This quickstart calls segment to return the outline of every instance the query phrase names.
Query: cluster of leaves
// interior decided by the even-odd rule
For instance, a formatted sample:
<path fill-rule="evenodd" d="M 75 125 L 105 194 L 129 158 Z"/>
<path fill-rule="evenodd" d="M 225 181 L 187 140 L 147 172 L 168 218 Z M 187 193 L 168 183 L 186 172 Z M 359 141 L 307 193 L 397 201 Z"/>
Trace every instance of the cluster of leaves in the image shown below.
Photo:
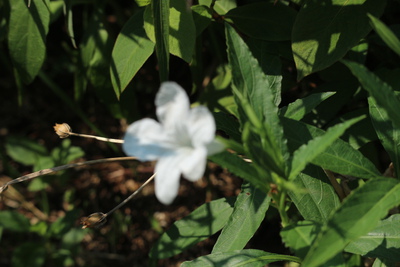
<path fill-rule="evenodd" d="M 200 207 L 189 216 L 175 223 L 154 246 L 150 254 L 153 259 L 169 258 L 223 229 L 211 253 L 182 265 L 185 266 L 260 266 L 277 261 L 298 261 L 304 266 L 335 266 L 360 265 L 363 257 L 376 257 L 375 266 L 389 266 L 400 259 L 399 216 L 388 211 L 400 204 L 400 183 L 397 176 L 400 171 L 399 142 L 400 116 L 398 112 L 400 101 L 395 90 L 398 83 L 395 79 L 399 69 L 400 43 L 391 18 L 399 9 L 398 1 L 344 0 L 245 1 L 223 0 L 200 0 L 190 7 L 186 0 L 136 0 L 139 7 L 124 24 L 113 45 L 102 19 L 103 6 L 95 9 L 86 35 L 79 50 L 81 54 L 80 62 L 85 74 L 80 87 L 89 83 L 101 92 L 114 90 L 115 95 L 123 102 L 125 90 L 135 90 L 134 78 L 151 56 L 156 54 L 160 81 L 168 80 L 174 71 L 170 58 L 171 54 L 190 64 L 192 82 L 199 95 L 199 102 L 214 110 L 217 127 L 230 138 L 223 140 L 234 153 L 224 152 L 210 159 L 245 180 L 240 195 L 233 199 L 217 199 Z M 29 7 L 23 0 L 9 2 L 10 14 L 4 23 L 8 25 L 8 46 L 17 81 L 28 84 L 40 73 L 46 52 L 46 37 L 51 19 L 59 14 L 64 4 L 69 33 L 73 39 L 71 3 L 62 1 L 32 0 Z M 244 248 L 255 233 L 271 207 L 277 208 L 282 222 L 281 238 L 295 256 L 291 256 Z M 393 164 L 393 177 L 383 177 L 377 166 L 361 152 L 368 144 L 378 139 Z M 207 68 L 216 64 L 215 76 L 203 89 Z M 337 183 L 336 174 L 353 180 L 344 189 Z M 300 91 L 289 105 L 281 95 L 288 95 L 293 88 Z M 376 69 L 372 72 L 365 66 L 372 61 Z M 289 212 L 289 208 L 295 208 L 301 219 Z M 377 18 L 383 16 L 393 29 Z M 299 98 L 301 92 L 305 97 Z"/>

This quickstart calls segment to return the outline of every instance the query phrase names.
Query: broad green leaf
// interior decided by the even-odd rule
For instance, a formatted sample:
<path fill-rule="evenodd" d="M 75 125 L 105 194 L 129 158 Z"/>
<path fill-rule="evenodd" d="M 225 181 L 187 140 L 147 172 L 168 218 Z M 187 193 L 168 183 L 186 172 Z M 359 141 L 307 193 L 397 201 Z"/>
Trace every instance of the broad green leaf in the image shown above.
<path fill-rule="evenodd" d="M 114 90 L 118 98 L 125 89 L 135 75 L 154 51 L 154 43 L 150 41 L 147 37 L 143 27 L 143 11 L 140 11 L 132 16 L 125 24 L 117 38 L 116 42 L 113 49 L 112 55 L 111 68 L 110 66 L 111 79 Z"/>
<path fill-rule="evenodd" d="M 281 75 L 282 73 L 282 65 L 281 60 L 280 49 L 283 47 L 282 42 L 278 42 L 266 41 L 258 39 L 252 38 L 247 38 L 246 42 L 253 56 L 257 59 L 260 66 L 265 75 L 271 75 L 271 76 L 275 75 L 277 79 L 282 79 Z M 275 91 L 275 100 L 274 98 L 275 103 L 281 103 L 281 98 L 279 93 Z M 280 87 L 277 87 L 277 90 L 280 91 Z"/>
<path fill-rule="evenodd" d="M 394 165 L 395 174 L 399 177 L 400 171 L 400 129 L 394 127 L 385 109 L 378 105 L 373 97 L 369 97 L 368 100 L 371 119 L 376 132 L 383 146 L 388 153 Z"/>
<path fill-rule="evenodd" d="M 59 218 L 54 222 L 50 225 L 49 231 L 49 235 L 59 238 L 63 237 L 68 231 L 74 228 L 76 222 L 79 217 L 79 210 L 75 209 L 74 210 L 68 211 L 65 215 L 65 216 Z"/>
<path fill-rule="evenodd" d="M 33 267 L 40 267 L 44 265 L 46 258 L 46 249 L 45 244 L 41 242 L 37 242 L 27 241 L 22 244 L 14 249 L 13 252 L 11 261 L 13 267 L 24 267 L 28 266 Z"/>
<path fill-rule="evenodd" d="M 269 41 L 281 41 L 290 39 L 293 25 L 297 13 L 294 9 L 279 3 L 275 4 L 271 2 L 259 2 L 240 6 L 230 10 L 225 16 L 226 19 L 233 21 L 234 25 L 243 33 L 251 37 Z"/>
<path fill-rule="evenodd" d="M 322 169 L 318 167 L 310 165 L 292 181 L 300 190 L 288 191 L 288 194 L 300 213 L 304 219 L 321 223 L 326 222 L 330 214 L 339 207 L 340 203 L 338 196 L 331 185 L 326 175 Z"/>
<path fill-rule="evenodd" d="M 240 177 L 258 187 L 263 191 L 267 192 L 265 181 L 262 181 L 259 177 L 259 175 L 253 164 L 246 162 L 242 158 L 237 155 L 225 151 L 209 157 L 210 160 L 216 163 L 222 167 L 227 169 L 230 172 Z"/>
<path fill-rule="evenodd" d="M 28 218 L 27 218 L 21 214 L 15 211 L 1 211 L 0 214 L 0 227 L 1 227 L 6 230 L 17 232 L 29 232 L 30 227 L 30 223 Z"/>
<path fill-rule="evenodd" d="M 295 21 L 292 34 L 292 45 L 293 53 L 298 73 L 298 80 L 310 74 L 328 67 L 340 59 L 368 33 L 371 29 L 367 13 L 379 16 L 382 12 L 386 2 L 385 1 L 357 0 L 333 0 L 328 2 L 322 1 L 309 0 L 300 10 Z"/>
<path fill-rule="evenodd" d="M 221 267 L 225 266 L 234 267 L 244 266 L 261 267 L 268 265 L 270 263 L 281 261 L 285 261 L 300 262 L 300 259 L 296 257 L 271 253 L 259 250 L 249 249 L 244 250 L 239 250 L 228 252 L 224 252 L 209 254 L 211 255 L 202 256 L 192 261 L 183 262 L 181 267 Z"/>
<path fill-rule="evenodd" d="M 271 202 L 271 197 L 266 194 L 266 193 L 259 190 L 255 187 L 248 183 L 242 184 L 242 191 L 238 196 L 232 213 L 225 227 L 224 227 L 213 248 L 212 253 L 225 252 L 243 249 L 245 246 L 255 233 L 263 220 Z"/>
<path fill-rule="evenodd" d="M 176 222 L 166 231 L 152 248 L 150 252 L 150 257 L 154 259 L 162 259 L 170 257 L 180 253 L 186 249 L 192 246 L 214 234 L 218 231 L 222 229 L 228 220 L 233 210 L 235 198 L 222 198 L 202 205 L 186 217 Z"/>
<path fill-rule="evenodd" d="M 82 240 L 87 233 L 87 232 L 82 229 L 72 227 L 68 229 L 69 231 L 65 233 L 62 237 L 62 247 L 69 250 L 69 251 L 80 248 L 79 244 L 83 241 Z"/>
<path fill-rule="evenodd" d="M 359 117 L 334 126 L 328 129 L 323 135 L 315 137 L 306 144 L 304 144 L 297 149 L 293 154 L 292 159 L 290 163 L 291 168 L 290 170 L 289 179 L 293 179 L 305 168 L 307 164 L 311 162 L 320 154 L 324 152 L 327 148 L 331 146 L 333 142 L 339 138 L 344 132 L 347 129 L 352 125 L 364 118 L 363 117 Z"/>
<path fill-rule="evenodd" d="M 191 9 L 187 9 L 187 4 L 185 0 L 170 0 L 170 5 L 168 10 L 164 10 L 168 7 L 162 5 L 165 15 L 162 15 L 164 19 L 162 27 L 164 40 L 169 42 L 165 48 L 169 48 L 169 52 L 174 55 L 179 57 L 189 63 L 191 62 L 194 50 L 196 35 L 196 29 L 193 18 Z M 144 17 L 145 23 L 145 29 L 148 36 L 157 46 L 158 42 L 155 33 L 157 33 L 156 28 L 154 28 L 153 17 L 150 13 L 150 5 L 146 9 Z M 169 12 L 169 30 L 166 26 L 168 22 L 168 18 L 164 18 Z M 163 3 L 168 1 L 162 1 Z M 168 36 L 164 36 L 168 34 Z"/>
<path fill-rule="evenodd" d="M 358 151 L 354 149 L 347 143 L 338 138 L 335 142 L 311 162 L 312 163 L 326 169 L 345 175 L 349 175 L 362 178 L 375 178 L 381 175 L 372 162 L 371 162 Z M 295 151 L 296 149 L 310 140 L 318 136 L 323 135 L 324 131 L 316 127 L 296 121 L 285 118 L 282 118 L 282 123 L 286 136 L 288 139 L 288 146 L 291 151 Z"/>
<path fill-rule="evenodd" d="M 237 4 L 236 5 L 236 0 L 219 0 L 214 2 L 214 9 L 219 15 L 223 15 L 225 14 L 230 10 L 234 8 L 236 8 Z M 199 0 L 199 4 L 202 5 L 209 7 L 213 1 L 214 0 Z"/>
<path fill-rule="evenodd" d="M 362 236 L 355 241 L 346 246 L 345 251 L 350 253 L 359 254 L 367 257 L 384 259 L 395 260 L 399 260 L 400 240 L 400 214 L 395 214 L 388 218 L 379 222 L 377 227 L 376 227 L 366 235 Z"/>
<path fill-rule="evenodd" d="M 147 6 L 145 10 L 144 19 L 144 25 L 147 35 L 156 45 L 155 49 L 158 61 L 160 81 L 162 82 L 167 81 L 169 77 L 169 73 L 170 45 L 169 46 L 170 38 L 170 0 L 152 0 L 151 5 Z M 146 15 L 151 13 L 151 16 Z"/>
<path fill-rule="evenodd" d="M 252 55 L 246 44 L 229 24 L 225 24 L 228 50 L 228 57 L 232 70 L 235 100 L 237 101 L 239 110 L 239 116 L 242 126 L 248 121 L 255 127 L 256 135 L 262 136 L 259 141 L 263 143 L 263 151 L 269 155 L 263 158 L 272 162 L 267 166 L 274 171 L 281 174 L 285 173 L 285 161 L 289 156 L 280 120 L 277 114 L 278 110 L 277 105 L 279 105 L 281 77 L 273 75 L 266 76 L 261 69 L 257 61 Z M 257 159 L 253 156 L 253 160 Z"/>
<path fill-rule="evenodd" d="M 51 155 L 53 158 L 57 163 L 57 165 L 62 165 L 67 164 L 74 160 L 78 159 L 84 156 L 84 151 L 79 147 L 75 146 L 71 146 L 71 142 L 70 139 L 66 139 L 61 143 L 61 147 L 57 147 L 52 150 Z"/>
<path fill-rule="evenodd" d="M 371 24 L 373 28 L 376 32 L 389 47 L 390 48 L 396 53 L 400 56 L 400 41 L 395 34 L 391 31 L 389 27 L 388 27 L 382 22 L 377 18 L 370 14 L 368 14 Z"/>
<path fill-rule="evenodd" d="M 29 8 L 25 0 L 10 0 L 10 13 L 8 33 L 8 49 L 9 49 L 12 62 L 23 82 L 27 84 L 32 82 L 40 70 L 44 61 L 46 53 L 46 48 L 45 44 L 49 26 L 50 16 L 49 11 L 43 0 L 31 0 L 31 4 Z"/>
<path fill-rule="evenodd" d="M 292 103 L 291 103 L 287 106 L 281 108 L 279 114 L 282 116 L 295 120 L 301 120 L 304 116 L 310 112 L 317 106 L 326 99 L 330 97 L 336 93 L 334 92 L 326 92 L 324 93 L 320 93 L 312 94 L 304 98 L 300 99 L 298 99 Z"/>
<path fill-rule="evenodd" d="M 372 230 L 378 225 L 380 219 L 387 215 L 388 211 L 395 206 L 400 204 L 400 181 L 390 178 L 376 178 L 368 181 L 362 186 L 349 195 L 342 204 L 324 225 L 323 228 L 312 245 L 303 262 L 303 265 L 311 267 L 321 265 L 341 251 L 352 241 L 358 238 Z"/>
<path fill-rule="evenodd" d="M 39 158 L 48 156 L 47 149 L 43 146 L 29 139 L 22 137 L 11 136 L 6 139 L 5 147 L 8 155 L 14 160 L 25 165 L 30 166 L 35 164 L 39 159 Z"/>
<path fill-rule="evenodd" d="M 358 79 L 363 88 L 368 91 L 371 97 L 373 97 L 376 102 L 376 104 L 383 108 L 387 113 L 388 117 L 393 124 L 393 127 L 400 129 L 400 113 L 398 112 L 400 104 L 400 101 L 395 93 L 391 87 L 386 83 L 380 80 L 376 75 L 369 71 L 368 71 L 366 67 L 357 63 L 343 60 L 343 62 L 351 71 Z"/>
<path fill-rule="evenodd" d="M 280 232 L 282 239 L 286 246 L 290 248 L 294 252 L 297 257 L 303 258 L 306 254 L 313 241 L 317 235 L 321 228 L 321 225 L 314 222 L 308 221 L 300 221 L 294 225 L 287 226 Z M 335 257 L 326 262 L 324 266 L 346 266 L 344 263 L 344 259 L 341 253 L 338 253 Z"/>
<path fill-rule="evenodd" d="M 240 126 L 237 120 L 233 117 L 225 113 L 221 112 L 216 112 L 218 113 L 213 113 L 214 118 L 216 122 L 217 129 L 222 131 L 232 139 L 237 142 L 241 142 L 241 135 L 239 131 Z"/>
<path fill-rule="evenodd" d="M 151 4 L 151 0 L 135 0 L 136 3 L 139 7 L 146 6 L 150 4 Z"/>
<path fill-rule="evenodd" d="M 200 5 L 195 5 L 190 8 L 192 9 L 193 21 L 195 25 L 196 31 L 196 36 L 198 36 L 211 24 L 212 18 L 211 11 L 206 6 Z"/>

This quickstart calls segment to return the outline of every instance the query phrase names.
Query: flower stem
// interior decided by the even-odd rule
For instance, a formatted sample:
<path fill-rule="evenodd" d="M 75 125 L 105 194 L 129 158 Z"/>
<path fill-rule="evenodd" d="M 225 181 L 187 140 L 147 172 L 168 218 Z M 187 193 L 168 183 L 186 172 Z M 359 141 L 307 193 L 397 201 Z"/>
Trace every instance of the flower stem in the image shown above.
<path fill-rule="evenodd" d="M 82 134 L 70 132 L 69 134 L 75 136 L 87 138 L 92 138 L 97 140 L 102 141 L 113 143 L 124 143 L 124 140 L 120 139 L 115 139 L 103 137 L 96 136 L 92 135 Z"/>
<path fill-rule="evenodd" d="M 69 164 L 64 165 L 55 167 L 53 168 L 45 169 L 22 176 L 8 182 L 2 186 L 0 188 L 0 194 L 6 190 L 7 190 L 8 186 L 17 183 L 33 179 L 40 176 L 56 172 L 63 170 L 80 166 L 101 163 L 119 161 L 125 161 L 136 160 L 136 158 L 134 157 L 118 157 L 114 158 L 110 158 L 87 161 Z"/>

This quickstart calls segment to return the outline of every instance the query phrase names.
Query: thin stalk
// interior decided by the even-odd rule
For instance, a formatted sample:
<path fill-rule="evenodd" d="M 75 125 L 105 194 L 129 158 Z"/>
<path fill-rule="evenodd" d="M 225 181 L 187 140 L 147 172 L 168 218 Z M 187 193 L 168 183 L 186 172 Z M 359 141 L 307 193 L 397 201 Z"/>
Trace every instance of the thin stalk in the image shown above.
<path fill-rule="evenodd" d="M 124 140 L 120 139 L 115 139 L 103 137 L 91 135 L 75 133 L 71 132 L 70 131 L 69 135 L 81 137 L 88 138 L 92 138 L 101 141 L 109 142 L 114 143 L 124 143 Z"/>
<path fill-rule="evenodd" d="M 2 186 L 0 188 L 0 194 L 6 190 L 7 190 L 8 186 L 13 184 L 22 182 L 33 179 L 40 176 L 60 171 L 85 165 L 90 165 L 100 163 L 112 162 L 117 161 L 128 161 L 135 160 L 138 158 L 134 157 L 118 157 L 114 158 L 110 158 L 87 161 L 69 164 L 64 165 L 51 168 L 45 169 L 22 176 L 8 182 Z"/>

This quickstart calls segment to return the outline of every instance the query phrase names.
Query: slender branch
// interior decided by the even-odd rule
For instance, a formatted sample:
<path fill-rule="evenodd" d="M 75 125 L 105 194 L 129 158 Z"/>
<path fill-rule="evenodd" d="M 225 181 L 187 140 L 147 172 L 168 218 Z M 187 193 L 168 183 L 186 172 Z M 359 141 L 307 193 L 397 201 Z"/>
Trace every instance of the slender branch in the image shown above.
<path fill-rule="evenodd" d="M 78 136 L 78 137 L 91 138 L 101 141 L 109 142 L 114 143 L 124 143 L 124 140 L 120 139 L 115 139 L 103 137 L 96 136 L 92 135 L 82 134 L 70 132 L 69 135 Z"/>
<path fill-rule="evenodd" d="M 134 157 L 118 157 L 114 158 L 110 158 L 87 161 L 69 164 L 64 165 L 42 170 L 25 175 L 17 178 L 8 182 L 2 186 L 0 188 L 0 194 L 6 190 L 7 190 L 8 186 L 13 184 L 22 182 L 33 179 L 40 176 L 60 171 L 85 165 L 90 165 L 94 164 L 110 162 L 119 161 L 128 161 L 135 160 L 138 158 Z"/>

